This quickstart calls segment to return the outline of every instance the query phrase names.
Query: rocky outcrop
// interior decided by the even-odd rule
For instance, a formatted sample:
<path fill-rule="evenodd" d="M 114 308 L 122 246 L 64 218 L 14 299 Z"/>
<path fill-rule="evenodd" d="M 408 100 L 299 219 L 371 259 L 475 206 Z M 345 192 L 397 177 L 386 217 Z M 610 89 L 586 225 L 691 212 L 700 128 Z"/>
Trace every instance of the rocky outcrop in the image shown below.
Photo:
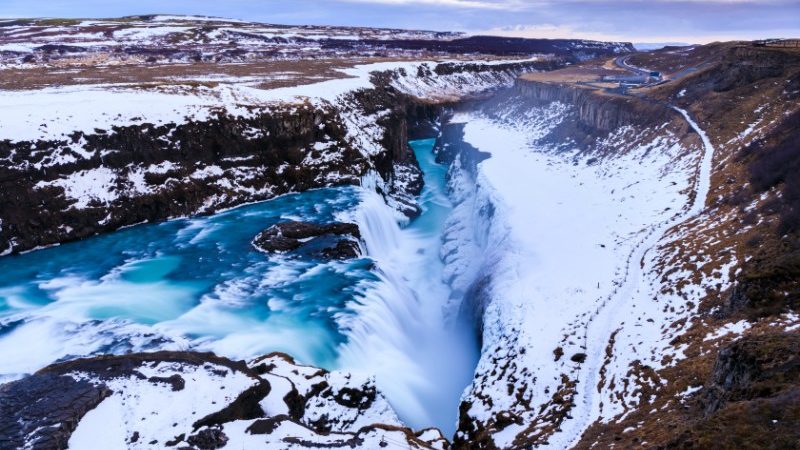
<path fill-rule="evenodd" d="M 133 448 L 177 447 L 186 449 L 253 448 L 274 445 L 289 449 L 322 448 L 352 448 L 374 450 L 384 442 L 410 449 L 443 449 L 448 445 L 440 433 L 429 430 L 418 433 L 403 427 L 371 380 L 297 364 L 290 357 L 277 353 L 258 358 L 248 363 L 221 358 L 209 353 L 158 352 L 120 356 L 106 356 L 76 360 L 50 366 L 31 376 L 3 386 L 0 390 L 0 448 L 22 448 L 53 449 L 82 448 L 95 441 L 93 435 L 102 427 L 105 439 L 119 440 L 106 445 Z M 130 420 L 124 420 L 113 412 L 123 404 Z"/>
<path fill-rule="evenodd" d="M 360 253 L 358 241 L 360 234 L 358 225 L 347 223 L 318 224 L 296 221 L 280 222 L 268 228 L 254 238 L 253 244 L 257 249 L 267 252 L 286 252 L 299 250 L 299 253 L 309 254 L 334 259 L 356 258 Z"/>
<path fill-rule="evenodd" d="M 657 448 L 665 450 L 690 449 L 770 449 L 778 450 L 795 448 L 800 439 L 800 389 L 800 335 L 783 333 L 748 336 L 738 340 L 720 350 L 708 381 L 701 395 L 702 415 L 665 444 Z"/>
<path fill-rule="evenodd" d="M 24 380 L 17 381 L 0 386 L 0 448 L 6 449 L 29 448 L 39 450 L 62 449 L 67 448 L 69 438 L 83 416 L 112 393 L 108 388 L 84 381 L 52 374 L 35 374 Z"/>
<path fill-rule="evenodd" d="M 720 350 L 707 386 L 704 400 L 706 416 L 721 410 L 727 403 L 770 397 L 800 384 L 800 334 L 768 334 L 743 338 Z"/>
<path fill-rule="evenodd" d="M 590 131 L 609 132 L 624 126 L 634 125 L 643 126 L 665 123 L 676 117 L 676 113 L 664 105 L 634 97 L 610 94 L 593 89 L 577 87 L 573 85 L 542 82 L 520 79 L 515 86 L 515 94 L 545 103 L 560 102 L 573 106 L 577 117 L 578 124 L 584 128 L 584 132 Z"/>
<path fill-rule="evenodd" d="M 765 47 L 757 47 L 748 44 L 731 46 L 722 50 L 719 56 L 719 62 L 691 79 L 691 83 L 686 83 L 687 90 L 684 96 L 690 99 L 699 93 L 711 91 L 719 93 L 750 85 L 766 79 L 783 77 L 792 71 L 791 68 L 800 65 L 800 56 L 795 52 Z"/>

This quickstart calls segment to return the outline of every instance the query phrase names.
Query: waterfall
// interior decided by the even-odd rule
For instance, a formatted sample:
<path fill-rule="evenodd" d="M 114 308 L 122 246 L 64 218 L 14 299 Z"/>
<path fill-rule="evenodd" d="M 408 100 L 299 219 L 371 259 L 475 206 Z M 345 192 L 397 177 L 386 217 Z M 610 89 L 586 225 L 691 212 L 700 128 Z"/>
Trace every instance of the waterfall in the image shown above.
<path fill-rule="evenodd" d="M 388 207 L 381 196 L 373 189 L 365 187 L 360 207 L 356 214 L 356 218 L 362 237 L 366 252 L 372 259 L 382 262 L 388 263 L 393 253 L 397 251 L 400 246 L 401 234 L 401 229 L 396 220 L 394 211 Z"/>
<path fill-rule="evenodd" d="M 443 312 L 451 296 L 451 290 L 443 280 L 444 266 L 440 258 L 443 224 L 452 206 L 439 193 L 444 191 L 444 167 L 435 164 L 432 153 L 428 152 L 417 156 L 425 174 L 425 190 L 422 195 L 423 214 L 406 228 L 399 227 L 396 213 L 375 190 L 382 182 L 366 176 L 360 206 L 354 217 L 360 228 L 365 252 L 375 263 L 375 280 L 365 281 L 362 290 L 349 306 L 351 313 L 336 318 L 348 341 L 340 347 L 338 365 L 352 372 L 360 372 L 374 375 L 379 389 L 406 423 L 415 428 L 438 426 L 447 434 L 455 432 L 458 405 L 463 390 L 471 381 L 479 352 L 470 327 L 448 319 Z"/>

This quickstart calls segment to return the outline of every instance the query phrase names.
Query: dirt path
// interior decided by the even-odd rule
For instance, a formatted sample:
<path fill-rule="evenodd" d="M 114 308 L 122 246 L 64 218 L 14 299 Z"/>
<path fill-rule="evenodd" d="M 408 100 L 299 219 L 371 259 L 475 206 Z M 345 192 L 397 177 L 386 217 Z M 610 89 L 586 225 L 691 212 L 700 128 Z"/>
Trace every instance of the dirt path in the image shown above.
<path fill-rule="evenodd" d="M 614 293 L 601 301 L 598 307 L 584 323 L 585 331 L 583 338 L 587 356 L 586 360 L 581 367 L 578 386 L 581 391 L 577 394 L 576 405 L 572 412 L 572 418 L 561 425 L 561 434 L 572 439 L 558 439 L 555 435 L 551 441 L 551 448 L 572 448 L 579 442 L 583 433 L 600 415 L 600 398 L 597 391 L 599 373 L 604 364 L 605 350 L 611 336 L 621 325 L 621 313 L 624 307 L 631 302 L 649 300 L 641 298 L 644 279 L 652 268 L 645 264 L 647 254 L 654 249 L 671 228 L 688 220 L 702 213 L 710 188 L 710 178 L 714 149 L 706 134 L 691 117 L 688 112 L 673 106 L 669 106 L 681 114 L 694 131 L 698 133 L 703 143 L 703 154 L 698 167 L 692 196 L 688 205 L 673 217 L 650 227 L 635 245 L 627 258 L 623 277 Z"/>

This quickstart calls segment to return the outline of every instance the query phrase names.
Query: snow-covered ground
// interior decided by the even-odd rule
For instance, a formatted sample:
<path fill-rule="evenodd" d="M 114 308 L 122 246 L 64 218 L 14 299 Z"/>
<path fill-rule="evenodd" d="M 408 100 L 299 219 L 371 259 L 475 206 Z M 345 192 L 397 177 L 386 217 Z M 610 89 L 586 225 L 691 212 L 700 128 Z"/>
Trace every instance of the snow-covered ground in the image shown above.
<path fill-rule="evenodd" d="M 342 70 L 342 78 L 322 82 L 285 88 L 262 90 L 253 87 L 234 76 L 214 88 L 198 88 L 178 83 L 168 89 L 153 90 L 123 85 L 94 85 L 55 87 L 33 91 L 4 91 L 0 99 L 0 138 L 15 141 L 43 139 L 62 139 L 77 131 L 92 133 L 96 128 L 110 131 L 113 126 L 119 127 L 144 123 L 159 125 L 170 123 L 182 123 L 188 120 L 203 121 L 221 109 L 234 116 L 248 116 L 253 113 L 245 106 L 287 103 L 300 104 L 307 99 L 331 102 L 348 92 L 371 87 L 370 74 L 375 71 L 396 70 L 405 68 L 412 72 L 418 65 L 414 63 L 399 62 L 368 64 Z"/>
<path fill-rule="evenodd" d="M 374 381 L 339 372 L 327 372 L 317 368 L 299 365 L 279 354 L 258 358 L 249 364 L 259 372 L 226 363 L 176 355 L 168 356 L 168 361 L 134 361 L 123 364 L 108 362 L 117 372 L 113 375 L 78 368 L 65 376 L 111 389 L 111 393 L 81 418 L 69 440 L 69 448 L 80 450 L 109 449 L 156 449 L 188 444 L 203 448 L 251 448 L 283 450 L 292 449 L 342 447 L 370 450 L 386 446 L 407 449 L 443 449 L 444 440 L 436 430 L 425 430 L 415 435 L 403 426 L 383 396 L 375 390 Z M 262 397 L 257 407 L 240 406 Z M 239 401 L 240 407 L 229 407 Z"/>
<path fill-rule="evenodd" d="M 456 73 L 438 75 L 433 69 L 440 63 L 428 61 L 410 62 L 405 61 L 364 64 L 340 70 L 341 78 L 321 82 L 274 89 L 261 89 L 251 86 L 248 77 L 227 77 L 215 87 L 199 87 L 178 83 L 168 88 L 144 89 L 138 86 L 116 85 L 91 85 L 56 87 L 37 90 L 4 91 L 0 98 L 0 140 L 21 141 L 43 139 L 63 139 L 77 131 L 91 134 L 96 128 L 111 132 L 112 127 L 149 123 L 157 125 L 205 120 L 221 110 L 233 116 L 252 116 L 252 105 L 266 106 L 287 103 L 301 105 L 306 101 L 332 103 L 355 91 L 374 87 L 371 77 L 374 72 L 394 72 L 392 85 L 402 92 L 421 98 L 441 98 L 454 99 L 491 89 L 496 89 L 513 84 L 516 73 L 503 70 L 490 70 L 497 62 L 475 61 L 488 69 L 480 72 L 464 72 L 457 68 L 468 63 L 452 62 Z M 511 60 L 503 63 L 518 63 L 535 62 L 535 59 Z"/>
<path fill-rule="evenodd" d="M 453 249 L 445 255 L 455 283 L 473 283 L 477 274 L 489 274 L 477 299 L 484 309 L 482 355 L 471 392 L 464 399 L 472 404 L 468 414 L 486 427 L 500 411 L 517 418 L 509 425 L 492 429 L 493 441 L 500 448 L 540 439 L 560 430 L 546 439 L 550 448 L 566 448 L 594 419 L 612 417 L 638 401 L 635 379 L 629 380 L 630 364 L 636 360 L 658 369 L 665 355 L 676 352 L 667 344 L 673 331 L 665 326 L 689 313 L 680 297 L 657 295 L 662 288 L 660 276 L 652 271 L 659 254 L 654 250 L 669 228 L 701 210 L 709 184 L 711 148 L 704 136 L 704 149 L 686 149 L 666 124 L 659 129 L 619 128 L 598 145 L 598 151 L 588 155 L 564 146 L 556 148 L 541 144 L 540 138 L 573 112 L 567 106 L 555 103 L 530 109 L 524 116 L 512 116 L 501 110 L 492 115 L 476 114 L 457 115 L 452 122 L 464 123 L 464 141 L 492 156 L 478 164 L 476 180 L 455 164 L 450 186 L 458 203 L 451 222 L 450 240 L 471 245 Z M 705 292 L 701 284 L 689 294 L 698 299 Z M 614 345 L 614 358 L 603 360 L 608 345 Z"/>

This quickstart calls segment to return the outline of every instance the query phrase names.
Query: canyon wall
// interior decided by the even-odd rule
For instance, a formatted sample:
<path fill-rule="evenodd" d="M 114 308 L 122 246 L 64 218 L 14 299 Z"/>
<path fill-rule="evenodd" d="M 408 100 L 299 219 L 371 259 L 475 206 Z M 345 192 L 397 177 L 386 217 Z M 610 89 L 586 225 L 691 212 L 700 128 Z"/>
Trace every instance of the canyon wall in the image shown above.
<path fill-rule="evenodd" d="M 676 118 L 677 114 L 666 105 L 640 98 L 611 94 L 593 89 L 577 87 L 573 85 L 557 84 L 519 79 L 514 88 L 514 95 L 545 103 L 558 102 L 571 105 L 574 109 L 578 126 L 583 129 L 585 133 L 595 135 L 611 132 L 621 127 L 631 125 L 645 127 L 658 125 Z"/>
<path fill-rule="evenodd" d="M 452 162 L 451 185 L 456 209 L 442 253 L 451 270 L 451 281 L 468 294 L 461 312 L 472 317 L 484 343 L 474 382 L 462 401 L 454 448 L 639 448 L 785 448 L 797 439 L 796 376 L 797 292 L 798 206 L 796 162 L 800 58 L 795 51 L 728 43 L 706 56 L 712 59 L 683 79 L 623 96 L 566 85 L 522 81 L 488 101 L 456 110 L 438 145 L 441 160 Z M 520 147 L 519 163 L 527 172 L 506 163 L 504 171 L 487 177 L 486 163 Z M 593 185 L 596 196 L 576 211 L 561 191 Z M 611 236 L 585 241 L 584 236 L 604 227 L 604 210 L 612 210 L 624 220 L 613 223 Z M 519 227 L 527 233 L 503 250 L 515 227 L 506 217 L 521 209 L 533 211 Z M 606 272 L 601 259 L 585 268 L 594 248 L 614 251 L 617 270 Z M 659 205 L 657 191 L 673 197 L 672 203 L 635 212 L 637 200 Z M 575 218 L 543 230 L 538 222 L 551 223 L 552 211 Z M 525 263 L 509 266 L 507 261 L 525 253 L 524 241 L 535 242 Z M 540 283 L 518 278 L 530 266 L 547 278 Z M 513 189 L 500 192 L 492 185 L 510 185 L 505 179 L 523 179 Z M 473 121 L 493 137 L 482 141 L 471 128 Z M 559 173 L 566 182 L 554 185 L 548 174 Z M 627 228 L 637 216 L 644 228 Z M 590 209 L 594 201 L 609 203 L 599 210 Z M 559 239 L 559 228 L 576 231 Z M 581 286 L 585 272 L 595 279 Z M 515 290 L 503 287 L 513 277 Z M 556 251 L 548 252 L 549 242 L 557 244 Z M 638 190 L 649 182 L 654 189 Z"/>
<path fill-rule="evenodd" d="M 220 107 L 201 119 L 186 118 L 185 122 L 151 123 L 141 117 L 134 123 L 76 131 L 61 139 L 0 140 L 0 187 L 5 193 L 0 199 L 0 239 L 6 243 L 1 253 L 9 254 L 86 237 L 133 224 L 195 214 L 207 214 L 244 203 L 264 200 L 281 194 L 334 185 L 357 184 L 368 171 L 376 171 L 384 181 L 383 193 L 397 209 L 409 216 L 419 213 L 414 199 L 422 187 L 421 177 L 408 143 L 408 129 L 429 131 L 440 104 L 462 96 L 489 90 L 543 64 L 546 69 L 552 62 L 529 62 L 525 63 L 416 65 L 414 74 L 403 69 L 372 73 L 372 87 L 353 90 L 328 101 L 251 103 L 233 108 Z"/>

